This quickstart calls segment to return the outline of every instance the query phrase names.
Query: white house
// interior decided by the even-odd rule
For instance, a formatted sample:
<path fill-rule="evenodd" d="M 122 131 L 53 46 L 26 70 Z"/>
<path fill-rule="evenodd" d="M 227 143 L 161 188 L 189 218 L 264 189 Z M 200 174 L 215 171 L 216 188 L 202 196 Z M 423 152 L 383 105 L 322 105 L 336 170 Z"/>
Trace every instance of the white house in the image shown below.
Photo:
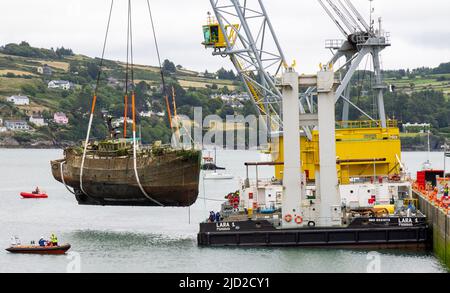
<path fill-rule="evenodd" d="M 416 123 L 406 123 L 402 126 L 407 127 L 412 127 L 427 128 L 431 128 L 431 124 L 427 123 L 420 123 L 422 124 Z"/>
<path fill-rule="evenodd" d="M 58 89 L 69 90 L 72 88 L 72 84 L 68 81 L 58 80 L 53 80 L 48 83 L 48 88 L 51 89 Z"/>
<path fill-rule="evenodd" d="M 14 131 L 27 131 L 31 129 L 26 121 L 18 120 L 16 120 L 8 121 L 8 120 L 4 123 L 7 130 Z"/>
<path fill-rule="evenodd" d="M 119 117 L 121 118 L 118 118 L 112 121 L 112 125 L 115 127 L 119 127 L 119 126 L 124 124 L 125 118 L 123 117 Z M 133 124 L 133 120 L 131 118 L 127 117 L 127 121 L 126 119 L 128 125 L 132 125 Z"/>
<path fill-rule="evenodd" d="M 112 87 L 121 86 L 125 83 L 120 82 L 118 79 L 112 77 L 108 77 L 107 80 L 107 84 Z"/>
<path fill-rule="evenodd" d="M 153 116 L 154 115 L 153 111 L 143 111 L 139 113 L 140 117 L 147 117 L 149 118 Z"/>
<path fill-rule="evenodd" d="M 29 105 L 30 103 L 30 101 L 28 97 L 27 96 L 16 95 L 6 98 L 7 102 L 11 102 L 18 106 L 23 105 Z"/>
<path fill-rule="evenodd" d="M 47 123 L 46 123 L 44 118 L 43 117 L 35 116 L 31 116 L 29 120 L 29 122 L 39 127 L 46 126 L 49 124 Z"/>
<path fill-rule="evenodd" d="M 159 117 L 165 117 L 165 112 L 161 112 L 147 111 L 145 112 L 143 111 L 139 113 L 140 117 L 146 117 L 148 118 L 156 116 Z"/>
<path fill-rule="evenodd" d="M 406 123 L 402 125 L 406 133 L 424 133 L 430 130 L 431 130 L 431 124 L 427 123 Z"/>
<path fill-rule="evenodd" d="M 6 132 L 7 130 L 7 128 L 5 127 L 3 127 L 3 120 L 4 119 L 0 118 L 0 134 L 2 132 Z"/>

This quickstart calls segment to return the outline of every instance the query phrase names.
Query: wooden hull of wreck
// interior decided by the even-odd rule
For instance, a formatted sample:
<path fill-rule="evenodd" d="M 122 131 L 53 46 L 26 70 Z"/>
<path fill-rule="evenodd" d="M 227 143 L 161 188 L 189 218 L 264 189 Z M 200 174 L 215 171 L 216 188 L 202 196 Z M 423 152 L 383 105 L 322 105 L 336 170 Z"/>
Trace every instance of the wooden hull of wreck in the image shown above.
<path fill-rule="evenodd" d="M 200 153 L 193 152 L 188 156 L 181 156 L 176 151 L 157 156 L 140 156 L 137 162 L 137 167 L 140 181 L 145 191 L 153 200 L 149 199 L 141 190 L 136 179 L 133 160 L 133 156 L 117 157 L 97 157 L 87 156 L 83 173 L 83 193 L 80 186 L 80 170 L 82 155 L 65 151 L 65 159 L 51 162 L 53 175 L 55 179 L 73 189 L 77 200 L 80 205 L 126 206 L 171 206 L 180 207 L 191 206 L 197 199 L 199 191 Z M 64 182 L 61 177 L 61 168 L 64 178 Z"/>

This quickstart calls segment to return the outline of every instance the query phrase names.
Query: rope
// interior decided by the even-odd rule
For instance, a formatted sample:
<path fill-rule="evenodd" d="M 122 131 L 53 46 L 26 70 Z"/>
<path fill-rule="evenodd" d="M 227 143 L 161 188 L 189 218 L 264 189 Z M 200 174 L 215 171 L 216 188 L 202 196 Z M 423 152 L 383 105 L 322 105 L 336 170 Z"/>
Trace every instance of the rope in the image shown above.
<path fill-rule="evenodd" d="M 131 70 L 132 92 L 131 96 L 132 98 L 132 107 L 133 129 L 133 164 L 136 181 L 143 195 L 150 200 L 159 206 L 163 207 L 164 205 L 150 196 L 145 190 L 141 183 L 137 167 L 137 152 L 136 129 L 136 116 L 135 103 L 134 80 L 134 68 L 133 45 L 133 41 L 132 18 L 132 13 L 131 0 L 128 0 L 128 28 L 127 51 L 127 77 L 126 84 L 127 82 L 126 90 L 128 95 L 128 73 L 129 67 Z M 130 68 L 128 65 L 128 60 L 130 60 Z"/>
<path fill-rule="evenodd" d="M 110 9 L 109 14 L 106 31 L 105 37 L 103 45 L 102 56 L 99 67 L 99 71 L 97 77 L 96 85 L 95 90 L 95 95 L 97 95 L 97 91 L 100 81 L 101 75 L 104 59 L 107 42 L 107 40 L 109 33 L 110 26 L 112 15 L 114 0 L 111 0 L 111 5 Z"/>
<path fill-rule="evenodd" d="M 123 136 L 126 140 L 127 137 L 127 133 L 128 105 L 128 93 L 129 79 L 130 49 L 130 30 L 131 30 L 130 26 L 131 18 L 131 4 L 130 0 L 128 1 L 127 22 L 127 39 L 126 44 L 127 42 L 126 57 L 126 67 L 125 82 L 125 86 L 124 107 L 124 132 Z"/>
<path fill-rule="evenodd" d="M 71 190 L 70 189 L 67 185 L 64 178 L 63 170 L 63 166 L 66 162 L 67 161 L 62 161 L 60 164 L 60 173 L 62 181 L 62 182 L 65 186 L 68 191 L 74 195 L 75 195 L 75 192 Z"/>
<path fill-rule="evenodd" d="M 85 192 L 83 185 L 83 174 L 85 163 L 86 156 L 90 135 L 91 130 L 93 121 L 93 111 L 95 107 L 95 100 L 97 99 L 94 99 L 93 105 L 93 109 L 91 114 L 90 117 L 87 134 L 84 147 L 82 160 L 80 170 L 80 188 L 83 193 L 87 196 L 89 195 Z"/>
<path fill-rule="evenodd" d="M 140 180 L 137 168 L 137 150 L 136 137 L 136 133 L 137 132 L 133 131 L 133 153 L 134 171 L 136 180 L 139 187 L 141 191 L 144 195 L 146 197 L 153 202 L 162 207 L 164 207 L 165 206 L 158 201 L 149 196 L 148 194 L 143 187 L 140 181 Z"/>
<path fill-rule="evenodd" d="M 133 39 L 133 32 L 132 19 L 132 15 L 131 0 L 129 0 L 129 28 L 130 48 L 130 57 L 131 65 L 130 63 L 131 71 L 131 81 L 132 81 L 131 85 L 133 93 L 135 89 L 134 76 L 134 58 Z"/>
<path fill-rule="evenodd" d="M 198 199 L 201 199 L 207 201 L 221 202 L 225 202 L 227 200 L 221 199 L 214 199 L 202 197 L 198 197 Z"/>
<path fill-rule="evenodd" d="M 167 96 L 166 90 L 166 86 L 164 74 L 161 60 L 158 42 L 157 40 L 154 22 L 151 8 L 149 0 L 147 0 L 147 4 L 150 18 L 154 40 L 156 50 L 159 64 L 160 69 L 160 73 L 162 82 L 163 90 L 163 95 L 165 95 Z"/>
<path fill-rule="evenodd" d="M 91 113 L 87 133 L 83 153 L 82 160 L 80 168 L 80 188 L 83 193 L 87 196 L 89 196 L 85 191 L 83 187 L 83 175 L 85 163 L 86 155 L 92 127 L 93 120 L 96 103 L 97 99 L 98 87 L 101 75 L 102 68 L 104 60 L 105 53 L 109 32 L 112 15 L 113 8 L 114 4 L 114 0 L 111 0 L 111 4 L 106 31 L 105 37 L 103 45 L 102 56 L 101 58 L 99 72 L 98 72 L 96 88 L 94 90 L 94 95 L 92 103 Z"/>

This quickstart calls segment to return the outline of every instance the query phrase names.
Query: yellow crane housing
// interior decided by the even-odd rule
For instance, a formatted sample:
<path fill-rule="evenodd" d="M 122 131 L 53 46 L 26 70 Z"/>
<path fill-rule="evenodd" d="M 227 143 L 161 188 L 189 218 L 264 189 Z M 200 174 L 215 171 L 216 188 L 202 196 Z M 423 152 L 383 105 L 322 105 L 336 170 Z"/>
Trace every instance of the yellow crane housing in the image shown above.
<path fill-rule="evenodd" d="M 354 177 L 397 176 L 400 172 L 401 148 L 400 133 L 396 120 L 388 120 L 388 127 L 384 129 L 379 126 L 379 121 L 356 121 L 338 122 L 336 132 L 337 166 L 339 180 L 341 184 L 346 184 L 350 183 L 350 178 Z M 301 146 L 302 172 L 305 172 L 308 180 L 315 180 L 315 176 L 316 171 L 319 167 L 319 135 L 318 131 L 313 131 L 313 138 L 310 142 L 305 136 L 300 137 Z M 281 181 L 283 177 L 284 162 L 283 145 L 283 137 L 281 136 L 274 140 L 271 150 L 273 160 L 277 163 L 275 167 L 275 177 Z"/>
<path fill-rule="evenodd" d="M 237 36 L 235 29 L 239 29 L 239 25 L 233 25 L 234 29 L 232 29 L 232 26 L 228 25 L 224 28 L 228 31 L 224 33 L 220 27 L 219 23 L 212 17 L 208 17 L 208 24 L 203 26 L 203 31 L 204 41 L 202 44 L 209 48 L 219 49 L 223 49 L 228 47 L 225 34 L 229 35 L 228 36 L 228 40 L 230 40 L 232 44 L 233 46 Z"/>

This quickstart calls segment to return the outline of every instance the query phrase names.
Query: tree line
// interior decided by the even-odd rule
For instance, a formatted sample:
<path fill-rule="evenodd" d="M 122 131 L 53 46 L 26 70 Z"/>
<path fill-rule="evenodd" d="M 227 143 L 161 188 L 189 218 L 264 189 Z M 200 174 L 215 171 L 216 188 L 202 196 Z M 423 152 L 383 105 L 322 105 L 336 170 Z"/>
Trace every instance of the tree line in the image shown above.
<path fill-rule="evenodd" d="M 0 47 L 0 52 L 4 54 L 16 56 L 33 58 L 50 59 L 62 59 L 66 56 L 70 56 L 74 55 L 73 50 L 69 49 L 63 47 L 55 49 L 49 49 L 37 48 L 30 46 L 30 44 L 24 41 L 20 42 L 22 43 L 17 44 L 13 43 L 7 44 L 4 46 Z"/>

